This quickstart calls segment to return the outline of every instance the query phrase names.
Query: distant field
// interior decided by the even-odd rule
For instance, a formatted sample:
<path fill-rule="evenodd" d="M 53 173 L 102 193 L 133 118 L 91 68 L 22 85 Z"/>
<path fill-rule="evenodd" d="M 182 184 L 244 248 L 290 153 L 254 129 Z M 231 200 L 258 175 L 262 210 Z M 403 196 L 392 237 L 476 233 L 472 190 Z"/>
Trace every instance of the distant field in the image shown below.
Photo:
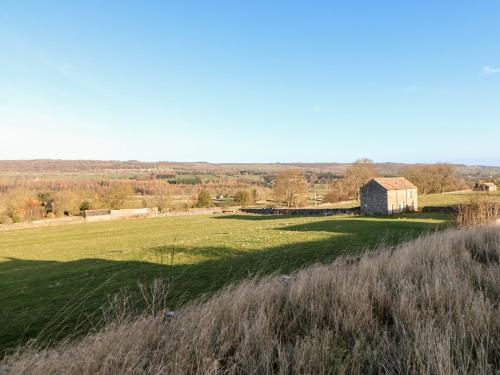
<path fill-rule="evenodd" d="M 479 193 L 471 191 L 470 192 L 466 192 L 438 194 L 423 195 L 419 196 L 419 207 L 430 206 L 439 206 L 454 205 L 468 202 L 472 199 L 480 195 L 484 195 L 484 193 Z M 500 201 L 500 194 L 489 194 L 488 196 L 493 199 Z"/>
<path fill-rule="evenodd" d="M 480 195 L 484 196 L 484 193 L 479 193 L 471 191 L 466 192 L 456 192 L 440 194 L 419 195 L 419 207 L 422 208 L 426 206 L 441 206 L 454 205 L 468 202 L 472 199 Z M 343 208 L 347 208 L 359 206 L 359 202 L 355 201 L 349 201 L 347 202 L 341 202 L 321 205 L 321 207 Z M 500 192 L 498 193 L 486 195 L 489 197 L 496 200 L 500 201 Z"/>
<path fill-rule="evenodd" d="M 125 288 L 133 295 L 137 295 L 137 282 L 149 282 L 158 277 L 166 278 L 173 283 L 170 293 L 171 308 L 206 293 L 210 293 L 229 283 L 252 275 L 291 271 L 311 263 L 329 261 L 340 255 L 357 254 L 380 243 L 395 243 L 441 227 L 446 223 L 448 217 L 440 215 L 407 215 L 397 218 L 327 217 L 285 217 L 238 215 L 171 217 L 14 230 L 0 233 L 0 350 L 37 336 L 45 340 L 76 332 L 84 332 L 101 317 L 99 308 L 105 305 L 110 296 Z"/>

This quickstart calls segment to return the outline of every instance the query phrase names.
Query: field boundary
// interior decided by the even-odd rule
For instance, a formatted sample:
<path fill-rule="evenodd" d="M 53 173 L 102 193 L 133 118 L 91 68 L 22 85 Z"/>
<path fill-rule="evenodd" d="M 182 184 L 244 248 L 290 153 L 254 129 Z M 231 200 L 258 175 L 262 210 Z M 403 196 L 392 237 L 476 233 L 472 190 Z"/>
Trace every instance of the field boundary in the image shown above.
<path fill-rule="evenodd" d="M 268 215 L 283 215 L 306 216 L 326 216 L 347 215 L 360 214 L 360 207 L 355 207 L 351 208 L 243 208 L 239 211 L 245 213 Z"/>
<path fill-rule="evenodd" d="M 91 217 L 86 218 L 82 216 L 72 216 L 60 218 L 35 220 L 31 222 L 26 222 L 7 224 L 0 224 L 0 232 L 2 231 L 53 226 L 76 224 L 95 223 L 112 221 L 136 219 L 147 219 L 161 217 L 189 216 L 198 215 L 208 215 L 226 213 L 222 208 L 201 209 L 196 208 L 182 211 L 170 211 L 158 213 L 151 215 L 133 216 L 107 215 Z"/>

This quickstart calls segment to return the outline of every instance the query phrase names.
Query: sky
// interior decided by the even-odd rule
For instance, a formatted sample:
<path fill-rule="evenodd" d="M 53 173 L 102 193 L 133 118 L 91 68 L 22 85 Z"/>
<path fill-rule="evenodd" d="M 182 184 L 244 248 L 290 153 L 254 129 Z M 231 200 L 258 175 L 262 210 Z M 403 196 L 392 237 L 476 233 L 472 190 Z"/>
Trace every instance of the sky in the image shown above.
<path fill-rule="evenodd" d="M 447 162 L 500 166 L 500 1 L 437 0 L 393 1 L 216 1 L 147 1 L 106 0 L 56 1 L 2 0 L 0 10 L 0 159 L 99 159 L 160 161 L 257 162 L 347 162 L 366 157 L 378 162 Z"/>

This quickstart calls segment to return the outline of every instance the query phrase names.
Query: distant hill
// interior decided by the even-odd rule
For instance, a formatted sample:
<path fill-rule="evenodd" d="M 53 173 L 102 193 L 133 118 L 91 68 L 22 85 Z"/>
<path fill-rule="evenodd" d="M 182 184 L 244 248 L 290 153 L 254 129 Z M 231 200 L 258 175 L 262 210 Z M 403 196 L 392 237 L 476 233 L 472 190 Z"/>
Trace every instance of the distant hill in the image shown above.
<path fill-rule="evenodd" d="M 37 159 L 35 160 L 0 160 L 0 173 L 11 172 L 26 173 L 35 172 L 39 173 L 48 172 L 74 173 L 76 172 L 91 171 L 95 172 L 116 170 L 117 171 L 138 171 L 155 170 L 190 171 L 202 173 L 208 172 L 213 173 L 241 172 L 252 173 L 274 173 L 291 168 L 297 168 L 309 171 L 334 173 L 341 175 L 352 163 L 228 163 L 188 162 L 171 162 L 167 161 L 145 162 L 134 160 L 123 161 L 111 160 L 71 160 Z M 462 164 L 456 164 L 459 173 L 465 176 L 478 177 L 500 177 L 500 166 L 470 166 Z M 394 163 L 375 163 L 383 175 L 398 175 L 402 168 L 416 164 Z"/>

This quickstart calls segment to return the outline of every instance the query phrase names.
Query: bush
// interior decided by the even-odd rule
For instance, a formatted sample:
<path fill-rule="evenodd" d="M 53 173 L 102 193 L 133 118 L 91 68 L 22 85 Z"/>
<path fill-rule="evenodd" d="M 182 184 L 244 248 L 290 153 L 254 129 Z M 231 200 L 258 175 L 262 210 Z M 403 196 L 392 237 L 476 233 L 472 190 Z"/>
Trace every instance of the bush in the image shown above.
<path fill-rule="evenodd" d="M 53 194 L 53 211 L 56 216 L 61 216 L 71 214 L 78 215 L 80 210 L 80 203 L 79 205 L 80 198 L 77 194 L 71 191 L 60 191 Z"/>
<path fill-rule="evenodd" d="M 323 202 L 326 203 L 334 203 L 348 200 L 348 197 L 340 192 L 336 191 L 329 191 L 323 198 Z"/>
<path fill-rule="evenodd" d="M 92 209 L 92 205 L 90 201 L 86 200 L 85 200 L 81 202 L 80 207 L 79 206 L 80 211 L 83 211 Z"/>
<path fill-rule="evenodd" d="M 234 199 L 234 203 L 243 207 L 245 207 L 250 205 L 254 203 L 254 200 L 252 195 L 249 191 L 240 190 L 235 194 Z"/>
<path fill-rule="evenodd" d="M 500 216 L 500 203 L 492 200 L 485 196 L 481 196 L 472 199 L 469 203 L 459 205 L 455 219 L 458 226 L 474 226 L 494 223 Z"/>
<path fill-rule="evenodd" d="M 115 209 L 119 209 L 124 207 L 126 202 L 129 197 L 135 194 L 133 189 L 130 185 L 124 184 L 114 184 L 102 197 L 103 202 L 107 205 L 108 208 Z"/>
<path fill-rule="evenodd" d="M 213 203 L 211 195 L 207 190 L 202 190 L 198 195 L 196 207 L 212 207 L 213 205 Z"/>
<path fill-rule="evenodd" d="M 13 222 L 12 218 L 5 214 L 1 214 L 3 215 L 0 215 L 0 224 L 12 224 Z"/>

